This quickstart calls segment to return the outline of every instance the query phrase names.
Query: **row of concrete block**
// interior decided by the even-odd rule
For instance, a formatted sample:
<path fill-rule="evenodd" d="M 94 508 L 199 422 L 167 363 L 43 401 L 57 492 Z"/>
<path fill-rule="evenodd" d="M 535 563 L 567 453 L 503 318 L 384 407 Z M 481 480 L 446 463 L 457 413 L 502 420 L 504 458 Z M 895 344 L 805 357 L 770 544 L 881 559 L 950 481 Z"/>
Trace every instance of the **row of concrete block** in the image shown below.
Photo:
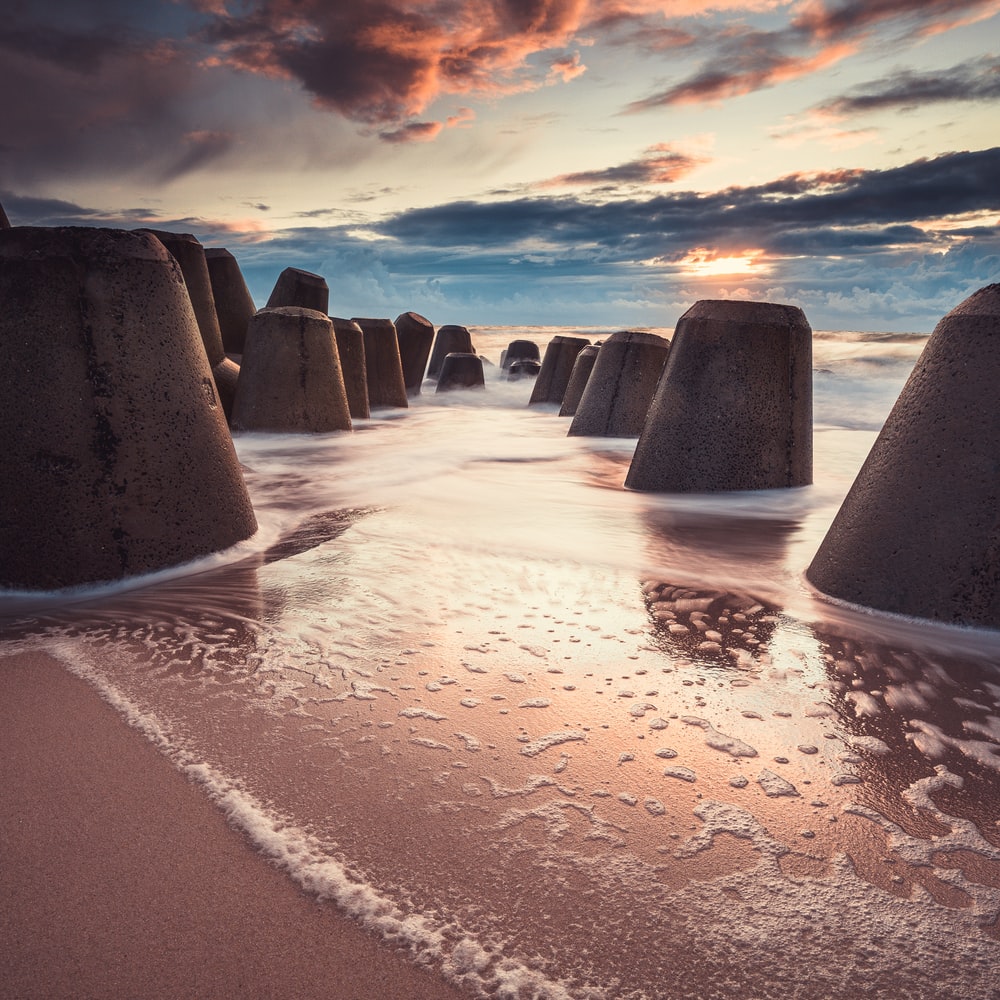
<path fill-rule="evenodd" d="M 955 624 L 1000 628 L 1000 409 L 995 400 L 1000 368 L 1000 284 L 990 284 L 973 293 L 939 321 L 805 575 L 818 591 L 846 602 L 892 613 Z M 680 493 L 801 487 L 812 482 L 812 404 L 811 331 L 801 309 L 770 303 L 709 300 L 698 302 L 679 319 L 671 342 L 648 334 L 622 332 L 597 347 L 583 338 L 556 337 L 548 346 L 531 403 L 561 404 L 560 415 L 573 416 L 569 434 L 639 438 L 624 484 L 630 489 Z"/>
<path fill-rule="evenodd" d="M 173 234 L 85 228 L 47 229 L 0 228 L 0 368 L 7 384 L 0 406 L 0 587 L 48 589 L 128 576 L 180 563 L 247 539 L 257 528 L 226 420 L 223 398 L 231 385 L 234 406 L 242 374 L 212 329 L 210 314 L 183 273 L 183 249 L 168 251 L 163 241 Z M 950 622 L 1000 627 L 1000 413 L 994 402 L 1000 322 L 1000 285 L 989 285 L 968 298 L 940 321 L 806 575 L 820 591 L 860 605 Z M 799 486 L 811 481 L 811 334 L 799 309 L 774 303 L 699 302 L 679 320 L 669 349 L 637 333 L 610 338 L 599 350 L 574 415 L 608 429 L 620 399 L 630 420 L 645 412 L 626 486 L 636 489 L 691 491 Z M 430 323 L 410 313 L 392 321 L 336 321 L 304 305 L 274 305 L 250 318 L 264 332 L 275 323 L 302 336 L 315 327 L 339 359 L 335 326 L 348 328 L 381 372 L 377 346 L 369 352 L 365 324 L 394 346 L 393 366 L 403 367 L 397 328 L 412 320 L 427 349 Z M 572 345 L 572 364 L 548 362 L 566 350 L 565 338 L 554 338 L 541 362 L 532 396 L 561 404 L 583 345 Z M 637 406 L 622 386 L 654 382 L 649 374 L 630 375 L 633 355 L 665 354 L 651 403 Z M 288 369 L 308 384 L 313 357 L 307 348 Z M 274 363 L 262 359 L 259 370 L 273 376 Z M 597 365 L 607 357 L 608 382 Z M 471 348 L 445 355 L 474 357 Z M 253 349 L 244 341 L 244 366 Z"/>

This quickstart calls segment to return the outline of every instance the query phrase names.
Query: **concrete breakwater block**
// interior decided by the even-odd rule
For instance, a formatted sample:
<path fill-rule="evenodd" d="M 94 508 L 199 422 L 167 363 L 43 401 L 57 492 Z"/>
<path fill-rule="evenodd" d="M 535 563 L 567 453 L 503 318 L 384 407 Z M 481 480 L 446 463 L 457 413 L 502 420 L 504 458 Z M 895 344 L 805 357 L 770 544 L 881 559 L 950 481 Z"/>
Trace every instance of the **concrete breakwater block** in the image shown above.
<path fill-rule="evenodd" d="M 419 395 L 434 338 L 434 327 L 426 318 L 414 312 L 407 312 L 398 316 L 394 322 L 403 372 L 405 388 L 409 395 Z"/>
<path fill-rule="evenodd" d="M 227 353 L 239 355 L 243 352 L 249 321 L 257 311 L 236 258 L 226 248 L 205 248 L 205 256 L 216 312 L 224 349 Z"/>
<path fill-rule="evenodd" d="M 0 205 L 0 229 L 6 229 L 11 228 L 11 224 L 1 203 Z"/>
<path fill-rule="evenodd" d="M 439 378 L 444 359 L 448 353 L 476 353 L 469 330 L 465 326 L 450 324 L 446 324 L 439 328 L 435 337 L 430 360 L 427 368 L 426 377 L 436 380 Z"/>
<path fill-rule="evenodd" d="M 294 306 L 310 309 L 326 314 L 329 310 L 329 290 L 326 280 L 321 276 L 298 268 L 288 267 L 283 270 L 278 277 L 266 304 L 267 309 L 285 306 Z"/>
<path fill-rule="evenodd" d="M 521 361 L 537 362 L 540 366 L 541 357 L 539 347 L 535 342 L 524 339 L 516 339 L 508 344 L 507 348 L 502 352 L 501 363 L 501 369 L 507 372 L 513 363 Z"/>
<path fill-rule="evenodd" d="M 701 300 L 691 307 L 677 322 L 668 359 L 637 445 L 624 486 L 631 489 L 670 492 L 704 492 L 766 489 L 806 485 L 812 481 L 812 332 L 801 309 L 789 305 L 731 300 Z"/>
<path fill-rule="evenodd" d="M 1000 408 L 995 403 L 1000 367 L 1000 283 L 979 289 L 939 321 L 805 575 L 815 587 L 833 597 L 879 610 L 962 625 L 1000 629 L 1000 516 L 996 500 L 1000 461 Z"/>
<path fill-rule="evenodd" d="M 482 359 L 474 354 L 453 352 L 445 356 L 442 366 L 436 389 L 438 393 L 452 390 L 474 388 L 485 388 L 485 381 L 483 363 Z"/>
<path fill-rule="evenodd" d="M 576 409 L 568 434 L 576 436 L 638 437 L 644 425 L 648 411 L 669 354 L 670 341 L 650 333 L 623 331 L 613 334 L 602 344 Z"/>
<path fill-rule="evenodd" d="M 595 364 L 600 348 L 600 344 L 586 346 L 577 354 L 566 389 L 564 393 L 560 409 L 559 416 L 574 416 L 585 388 Z"/>
<path fill-rule="evenodd" d="M 547 346 L 537 378 L 528 405 L 537 405 L 549 403 L 561 404 L 566 391 L 576 358 L 580 351 L 590 343 L 588 339 L 561 335 L 553 337 Z"/>
<path fill-rule="evenodd" d="M 215 381 L 219 396 L 227 419 L 231 416 L 235 381 L 232 362 L 226 363 L 225 350 L 219 325 L 205 251 L 201 243 L 192 234 L 179 234 L 163 231 L 149 229 L 143 230 L 155 236 L 177 260 L 182 272 Z"/>
<path fill-rule="evenodd" d="M 258 311 L 250 322 L 233 409 L 232 428 L 239 431 L 301 432 L 318 433 L 352 429 L 351 418 L 332 322 L 325 314 L 298 307 L 277 307 Z"/>
<path fill-rule="evenodd" d="M 214 368 L 226 355 L 219 326 L 204 248 L 197 238 L 190 234 L 182 234 L 150 229 L 140 231 L 152 233 L 174 257 L 180 266 L 205 347 L 210 366 Z"/>
<path fill-rule="evenodd" d="M 363 330 L 368 397 L 370 409 L 390 407 L 408 408 L 408 402 L 398 341 L 394 325 L 391 320 L 378 318 L 356 318 L 352 319 Z"/>
<path fill-rule="evenodd" d="M 0 586 L 27 590 L 53 589 L 122 578 L 170 567 L 228 547 L 253 535 L 257 526 L 179 263 L 152 234 L 111 229 L 18 227 L 0 232 L 0 371 L 18 374 L 6 380 L 0 409 Z"/>
<path fill-rule="evenodd" d="M 352 320 L 338 317 L 331 317 L 338 349 L 348 400 L 351 417 L 355 419 L 368 419 L 370 415 L 370 407 L 367 384 L 367 370 L 365 354 L 364 334 L 360 326 Z"/>
<path fill-rule="evenodd" d="M 516 359 L 507 367 L 507 381 L 517 381 L 524 378 L 536 378 L 540 371 L 541 365 L 539 361 L 527 359 Z"/>

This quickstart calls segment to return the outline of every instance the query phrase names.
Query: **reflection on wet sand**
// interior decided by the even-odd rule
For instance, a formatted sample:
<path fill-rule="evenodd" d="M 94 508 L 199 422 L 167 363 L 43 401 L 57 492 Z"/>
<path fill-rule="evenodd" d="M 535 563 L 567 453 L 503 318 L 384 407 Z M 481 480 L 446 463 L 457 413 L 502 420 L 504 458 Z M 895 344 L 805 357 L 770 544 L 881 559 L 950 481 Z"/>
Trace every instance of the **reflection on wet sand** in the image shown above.
<path fill-rule="evenodd" d="M 996 755 L 999 688 L 987 656 L 941 656 L 914 643 L 882 641 L 834 616 L 803 616 L 790 558 L 803 502 L 718 500 L 710 511 L 602 489 L 623 471 L 620 454 L 563 444 L 518 464 L 520 416 L 499 453 L 434 466 L 433 475 L 379 493 L 369 484 L 411 434 L 423 442 L 436 417 L 392 426 L 391 452 L 336 443 L 341 469 L 364 463 L 372 507 L 345 489 L 343 505 L 330 505 L 310 477 L 303 477 L 301 516 L 252 560 L 34 617 L 20 641 L 40 641 L 93 682 L 211 793 L 263 851 L 308 890 L 336 904 L 476 997 L 857 997 L 989 998 L 995 994 L 1000 875 Z M 288 502 L 287 464 L 322 445 L 288 443 L 289 459 L 271 479 L 258 468 L 250 477 L 258 507 Z"/>

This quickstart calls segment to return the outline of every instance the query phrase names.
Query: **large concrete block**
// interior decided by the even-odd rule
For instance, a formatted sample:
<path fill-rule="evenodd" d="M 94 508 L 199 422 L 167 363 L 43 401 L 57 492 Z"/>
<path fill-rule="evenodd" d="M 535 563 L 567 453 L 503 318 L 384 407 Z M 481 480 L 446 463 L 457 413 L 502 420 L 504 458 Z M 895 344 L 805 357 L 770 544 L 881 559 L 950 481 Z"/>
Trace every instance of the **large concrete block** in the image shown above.
<path fill-rule="evenodd" d="M 314 310 L 326 314 L 329 310 L 329 290 L 326 280 L 321 276 L 298 268 L 288 267 L 282 271 L 278 278 L 266 304 L 267 309 L 285 306 L 294 306 Z"/>
<path fill-rule="evenodd" d="M 469 330 L 465 326 L 450 324 L 440 326 L 436 334 L 430 359 L 425 377 L 437 380 L 440 374 L 445 356 L 450 353 L 476 353 Z"/>
<path fill-rule="evenodd" d="M 205 255 L 215 306 L 216 313 L 224 348 L 227 353 L 241 355 L 243 351 L 249 321 L 257 311 L 236 258 L 226 248 L 205 248 Z"/>
<path fill-rule="evenodd" d="M 364 334 L 360 326 L 352 320 L 338 317 L 331 317 L 338 347 L 351 416 L 355 419 L 368 419 L 370 415 L 370 407 L 367 384 L 367 371 L 364 341 Z"/>
<path fill-rule="evenodd" d="M 517 339 L 510 342 L 507 347 L 502 353 L 501 362 L 501 369 L 506 372 L 514 363 L 521 361 L 540 362 L 541 357 L 538 345 L 533 341 L 522 339 Z"/>
<path fill-rule="evenodd" d="M 244 540 L 256 532 L 256 523 L 180 266 L 153 234 L 110 229 L 18 227 L 0 232 L 0 371 L 6 373 L 0 413 L 0 586 L 31 590 L 59 588 L 127 577 L 180 564 Z"/>
<path fill-rule="evenodd" d="M 380 318 L 355 318 L 354 322 L 360 326 L 364 335 L 365 358 L 369 404 L 372 409 L 390 407 L 408 408 L 408 403 L 398 342 L 394 325 L 391 320 Z"/>
<path fill-rule="evenodd" d="M 669 354 L 670 342 L 662 337 L 648 333 L 623 331 L 614 334 L 603 343 L 583 392 L 568 433 L 577 436 L 638 437 L 644 425 L 648 411 Z"/>
<path fill-rule="evenodd" d="M 482 359 L 477 355 L 469 353 L 457 353 L 453 352 L 445 356 L 435 392 L 439 393 L 458 389 L 485 388 L 485 379 Z"/>
<path fill-rule="evenodd" d="M 349 407 L 332 322 L 325 314 L 298 307 L 278 307 L 259 310 L 250 322 L 234 403 L 232 425 L 234 430 L 282 432 L 328 432 L 352 429 Z"/>
<path fill-rule="evenodd" d="M 593 369 L 600 349 L 600 344 L 586 346 L 577 354 L 567 387 L 564 393 L 559 416 L 574 416 L 585 388 Z"/>
<path fill-rule="evenodd" d="M 554 337 L 547 346 L 537 378 L 528 405 L 552 403 L 561 405 L 578 353 L 590 343 L 588 339 L 560 335 Z"/>
<path fill-rule="evenodd" d="M 624 484 L 630 489 L 671 492 L 705 492 L 804 486 L 812 481 L 812 363 L 811 330 L 801 309 L 788 305 L 730 300 L 703 300 L 696 303 L 677 322 L 668 359 Z"/>
<path fill-rule="evenodd" d="M 150 229 L 141 231 L 152 233 L 176 259 L 181 269 L 205 347 L 210 366 L 214 368 L 225 355 L 204 248 L 197 238 L 190 234 L 182 234 Z"/>
<path fill-rule="evenodd" d="M 874 445 L 808 569 L 807 577 L 819 590 L 839 599 L 885 611 L 963 625 L 1000 628 L 1000 407 L 996 403 L 1000 366 L 1000 283 L 979 289 L 940 320 L 926 345 Z"/>
<path fill-rule="evenodd" d="M 11 225 L 3 207 L 0 203 L 0 229 L 4 229 L 11 228 Z"/>
<path fill-rule="evenodd" d="M 434 327 L 426 318 L 414 312 L 407 312 L 398 316 L 394 322 L 403 371 L 405 387 L 409 395 L 419 395 L 434 338 Z"/>

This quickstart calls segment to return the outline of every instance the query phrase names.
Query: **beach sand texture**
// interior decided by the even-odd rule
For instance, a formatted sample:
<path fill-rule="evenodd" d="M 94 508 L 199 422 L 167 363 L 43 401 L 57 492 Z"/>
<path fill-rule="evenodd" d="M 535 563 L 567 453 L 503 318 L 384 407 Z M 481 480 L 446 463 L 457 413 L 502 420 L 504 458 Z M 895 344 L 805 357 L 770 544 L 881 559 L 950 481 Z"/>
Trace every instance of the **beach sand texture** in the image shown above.
<path fill-rule="evenodd" d="M 340 1000 L 405 997 L 449 1000 L 463 994 L 394 952 L 329 905 L 320 904 L 260 857 L 205 796 L 89 686 L 43 652 L 8 655 L 0 661 L 0 785 L 4 793 L 0 816 L 0 899 L 0 995 L 7 1000 L 132 998 L 136 1000 L 212 1000 L 216 998 L 336 998 Z"/>

